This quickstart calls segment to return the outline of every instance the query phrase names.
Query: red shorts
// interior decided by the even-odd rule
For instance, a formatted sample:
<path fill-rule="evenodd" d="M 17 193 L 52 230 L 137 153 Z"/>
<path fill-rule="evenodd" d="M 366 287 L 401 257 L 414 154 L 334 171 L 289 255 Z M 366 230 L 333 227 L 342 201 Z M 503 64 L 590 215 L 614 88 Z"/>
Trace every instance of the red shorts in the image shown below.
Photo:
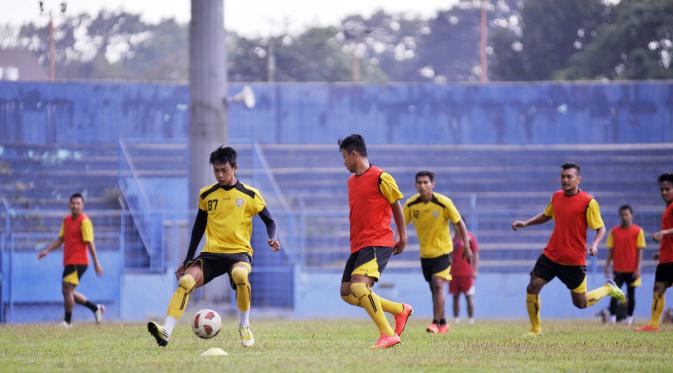
<path fill-rule="evenodd" d="M 474 291 L 473 276 L 456 276 L 454 275 L 449 285 L 449 290 L 450 294 L 454 295 L 458 295 L 461 293 L 468 295 L 473 295 Z"/>

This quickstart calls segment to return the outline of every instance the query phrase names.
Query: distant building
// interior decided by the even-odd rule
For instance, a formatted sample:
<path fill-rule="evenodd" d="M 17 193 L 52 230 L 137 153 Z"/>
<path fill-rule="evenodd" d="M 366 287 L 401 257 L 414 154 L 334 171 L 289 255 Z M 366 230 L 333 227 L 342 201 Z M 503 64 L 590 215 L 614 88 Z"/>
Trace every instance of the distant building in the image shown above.
<path fill-rule="evenodd" d="M 12 81 L 23 80 L 48 80 L 48 75 L 44 68 L 39 64 L 38 59 L 31 51 L 23 49 L 11 48 L 13 49 L 0 49 L 0 80 L 8 80 Z"/>

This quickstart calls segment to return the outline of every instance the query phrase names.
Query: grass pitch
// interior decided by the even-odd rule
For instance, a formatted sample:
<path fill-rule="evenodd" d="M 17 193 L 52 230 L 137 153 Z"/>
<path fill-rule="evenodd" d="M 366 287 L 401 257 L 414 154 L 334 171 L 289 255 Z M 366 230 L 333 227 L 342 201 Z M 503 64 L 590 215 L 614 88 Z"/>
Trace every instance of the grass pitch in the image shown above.
<path fill-rule="evenodd" d="M 424 329 L 426 320 L 411 321 L 402 338 L 402 345 L 383 351 L 371 351 L 368 347 L 375 342 L 377 331 L 372 323 L 365 320 L 255 320 L 252 324 L 257 343 L 253 348 L 245 349 L 240 346 L 235 320 L 223 320 L 223 331 L 212 340 L 201 340 L 194 335 L 187 324 L 178 324 L 168 348 L 159 348 L 147 332 L 144 324 L 105 324 L 100 326 L 81 324 L 69 329 L 48 325 L 12 325 L 0 327 L 0 372 L 29 371 L 189 372 L 256 371 L 367 372 L 417 371 L 485 371 L 544 372 L 555 371 L 660 372 L 673 371 L 673 327 L 667 326 L 659 333 L 635 333 L 625 326 L 608 326 L 588 321 L 543 321 L 545 336 L 534 338 L 522 337 L 529 327 L 525 321 L 478 321 L 477 325 L 453 324 L 450 333 L 443 335 L 429 335 Z M 219 347 L 228 352 L 230 356 L 200 357 L 201 353 L 211 347 Z"/>

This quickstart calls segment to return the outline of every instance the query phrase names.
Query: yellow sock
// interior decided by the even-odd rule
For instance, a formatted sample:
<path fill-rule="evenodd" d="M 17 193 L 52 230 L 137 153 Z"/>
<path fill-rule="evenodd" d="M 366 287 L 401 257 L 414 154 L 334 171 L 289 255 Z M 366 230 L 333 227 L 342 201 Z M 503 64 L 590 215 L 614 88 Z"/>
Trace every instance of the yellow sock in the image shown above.
<path fill-rule="evenodd" d="M 245 268 L 240 267 L 236 267 L 231 270 L 231 275 L 233 280 L 236 285 L 236 292 L 237 304 L 238 310 L 242 312 L 250 310 L 251 300 L 251 290 L 248 278 L 249 271 Z"/>
<path fill-rule="evenodd" d="M 358 299 L 352 294 L 348 294 L 350 295 L 342 296 L 341 297 L 345 302 L 354 306 L 360 306 L 360 303 Z"/>
<path fill-rule="evenodd" d="M 396 316 L 403 311 L 403 306 L 401 303 L 397 303 L 378 296 L 381 304 L 383 311 L 391 314 Z M 354 306 L 361 306 L 359 300 L 352 294 L 340 297 L 346 302 Z"/>
<path fill-rule="evenodd" d="M 610 293 L 610 288 L 606 285 L 605 285 L 598 288 L 587 293 L 587 307 L 592 306 Z"/>
<path fill-rule="evenodd" d="M 653 296 L 652 310 L 652 314 L 651 318 L 650 325 L 657 327 L 660 327 L 661 316 L 663 312 L 665 305 L 665 298 L 663 294 L 657 293 L 655 292 Z"/>
<path fill-rule="evenodd" d="M 179 320 L 183 315 L 189 300 L 189 296 L 196 284 L 195 278 L 188 274 L 181 277 L 179 281 L 179 286 L 175 291 L 169 303 L 167 314 L 177 320 Z"/>
<path fill-rule="evenodd" d="M 526 302 L 527 309 L 531 325 L 531 332 L 536 333 L 541 333 L 541 329 L 540 312 L 541 304 L 539 296 L 534 294 L 527 293 Z"/>
<path fill-rule="evenodd" d="M 378 296 L 379 300 L 380 300 L 381 306 L 384 312 L 386 312 L 396 316 L 397 315 L 403 311 L 403 305 L 400 303 L 394 302 Z"/>
<path fill-rule="evenodd" d="M 395 334 L 393 330 L 388 323 L 381 305 L 380 298 L 374 293 L 371 290 L 365 283 L 351 283 L 351 290 L 354 296 L 358 299 L 361 306 L 366 309 L 369 315 L 375 323 L 380 331 L 381 335 L 392 336 Z"/>

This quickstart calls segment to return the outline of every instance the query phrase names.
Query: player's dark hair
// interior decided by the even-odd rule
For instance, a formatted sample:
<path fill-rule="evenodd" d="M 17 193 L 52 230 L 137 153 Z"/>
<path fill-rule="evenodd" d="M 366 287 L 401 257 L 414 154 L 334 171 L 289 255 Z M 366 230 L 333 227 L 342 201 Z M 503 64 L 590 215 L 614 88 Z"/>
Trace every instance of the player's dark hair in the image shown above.
<path fill-rule="evenodd" d="M 633 210 L 630 205 L 626 204 L 623 204 L 625 205 L 620 206 L 618 211 L 621 213 L 622 211 L 627 210 L 629 210 L 633 215 Z"/>
<path fill-rule="evenodd" d="M 362 135 L 358 134 L 352 134 L 342 139 L 338 139 L 339 151 L 345 150 L 349 153 L 356 151 L 363 157 L 367 157 L 367 153 L 366 144 L 364 139 Z"/>
<path fill-rule="evenodd" d="M 578 175 L 580 174 L 581 170 L 579 164 L 571 162 L 567 163 L 565 163 L 561 165 L 561 167 L 563 170 L 574 169 L 572 168 L 576 169 Z"/>
<path fill-rule="evenodd" d="M 220 146 L 214 151 L 210 154 L 210 158 L 209 160 L 211 165 L 216 164 L 224 164 L 229 163 L 230 167 L 235 167 L 237 163 L 237 152 L 232 147 L 228 147 Z"/>
<path fill-rule="evenodd" d="M 673 183 L 673 173 L 667 173 L 669 172 L 662 174 L 658 177 L 658 183 L 668 182 Z"/>
<path fill-rule="evenodd" d="M 78 193 L 75 193 L 70 196 L 69 201 L 71 201 L 76 198 L 78 198 L 82 199 L 83 202 L 84 200 L 84 198 L 82 194 Z"/>
<path fill-rule="evenodd" d="M 422 171 L 417 172 L 415 176 L 415 180 L 417 181 L 419 177 L 424 177 L 424 176 L 429 178 L 431 183 L 434 182 L 434 173 L 428 170 L 420 170 Z"/>

